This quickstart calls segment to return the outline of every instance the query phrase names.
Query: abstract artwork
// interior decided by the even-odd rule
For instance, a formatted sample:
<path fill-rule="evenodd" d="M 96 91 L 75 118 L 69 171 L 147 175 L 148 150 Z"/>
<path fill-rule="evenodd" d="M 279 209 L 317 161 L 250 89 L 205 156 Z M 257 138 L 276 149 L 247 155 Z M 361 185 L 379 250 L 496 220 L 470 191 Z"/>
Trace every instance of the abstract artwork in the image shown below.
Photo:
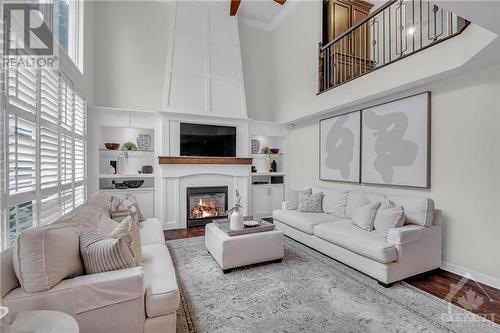
<path fill-rule="evenodd" d="M 428 92 L 362 110 L 361 179 L 363 183 L 405 186 L 429 188 L 429 147 L 430 93 Z"/>
<path fill-rule="evenodd" d="M 320 120 L 320 180 L 333 180 L 359 183 L 360 177 L 360 111 L 351 113 L 326 119 Z"/>

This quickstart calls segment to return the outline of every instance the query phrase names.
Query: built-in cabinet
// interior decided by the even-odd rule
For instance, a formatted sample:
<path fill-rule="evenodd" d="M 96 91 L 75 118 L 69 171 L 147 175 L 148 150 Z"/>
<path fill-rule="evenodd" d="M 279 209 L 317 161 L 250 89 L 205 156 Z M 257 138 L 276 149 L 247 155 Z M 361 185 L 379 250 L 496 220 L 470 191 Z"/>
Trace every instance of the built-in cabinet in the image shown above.
<path fill-rule="evenodd" d="M 270 185 L 252 186 L 252 194 L 253 202 L 252 206 L 253 212 L 254 217 L 263 217 L 272 215 L 272 211 L 276 209 L 280 209 L 284 200 L 285 194 L 285 187 L 283 183 L 279 185 Z"/>

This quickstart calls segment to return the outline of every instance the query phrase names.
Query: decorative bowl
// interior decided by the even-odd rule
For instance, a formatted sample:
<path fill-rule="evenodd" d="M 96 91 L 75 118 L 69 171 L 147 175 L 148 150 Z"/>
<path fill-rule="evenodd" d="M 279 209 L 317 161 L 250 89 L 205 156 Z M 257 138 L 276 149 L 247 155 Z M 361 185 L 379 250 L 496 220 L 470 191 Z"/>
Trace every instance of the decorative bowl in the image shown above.
<path fill-rule="evenodd" d="M 117 150 L 120 146 L 120 144 L 118 143 L 106 143 L 104 144 L 106 148 L 106 149 L 113 150 Z"/>
<path fill-rule="evenodd" d="M 244 226 L 247 227 L 255 227 L 259 225 L 259 222 L 255 221 L 244 221 Z"/>
<path fill-rule="evenodd" d="M 281 149 L 275 148 L 271 148 L 270 150 L 272 154 L 278 154 L 280 150 Z"/>
<path fill-rule="evenodd" d="M 145 180 L 126 180 L 128 181 L 123 181 L 123 182 L 127 187 L 132 188 L 137 188 L 143 185 L 144 181 Z"/>

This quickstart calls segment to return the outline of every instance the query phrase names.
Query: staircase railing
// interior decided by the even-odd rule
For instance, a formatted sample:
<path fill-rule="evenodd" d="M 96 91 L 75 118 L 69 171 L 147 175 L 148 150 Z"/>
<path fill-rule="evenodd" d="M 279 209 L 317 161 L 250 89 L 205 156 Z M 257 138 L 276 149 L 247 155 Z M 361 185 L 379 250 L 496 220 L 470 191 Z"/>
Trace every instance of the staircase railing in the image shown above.
<path fill-rule="evenodd" d="M 459 34 L 467 27 L 470 22 L 428 1 L 420 0 L 391 0 L 365 18 L 325 45 L 319 44 L 319 94 L 370 72 L 392 63 Z"/>

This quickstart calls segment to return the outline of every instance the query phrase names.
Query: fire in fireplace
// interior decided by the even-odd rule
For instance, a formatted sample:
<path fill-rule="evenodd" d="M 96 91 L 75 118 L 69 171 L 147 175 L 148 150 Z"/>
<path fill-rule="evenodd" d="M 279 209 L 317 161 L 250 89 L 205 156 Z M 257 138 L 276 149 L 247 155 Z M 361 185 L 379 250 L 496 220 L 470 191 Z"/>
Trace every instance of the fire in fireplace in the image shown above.
<path fill-rule="evenodd" d="M 189 187 L 187 190 L 187 227 L 193 226 L 204 225 L 215 219 L 227 218 L 226 212 L 228 207 L 228 201 L 227 197 L 228 191 L 228 187 Z"/>

